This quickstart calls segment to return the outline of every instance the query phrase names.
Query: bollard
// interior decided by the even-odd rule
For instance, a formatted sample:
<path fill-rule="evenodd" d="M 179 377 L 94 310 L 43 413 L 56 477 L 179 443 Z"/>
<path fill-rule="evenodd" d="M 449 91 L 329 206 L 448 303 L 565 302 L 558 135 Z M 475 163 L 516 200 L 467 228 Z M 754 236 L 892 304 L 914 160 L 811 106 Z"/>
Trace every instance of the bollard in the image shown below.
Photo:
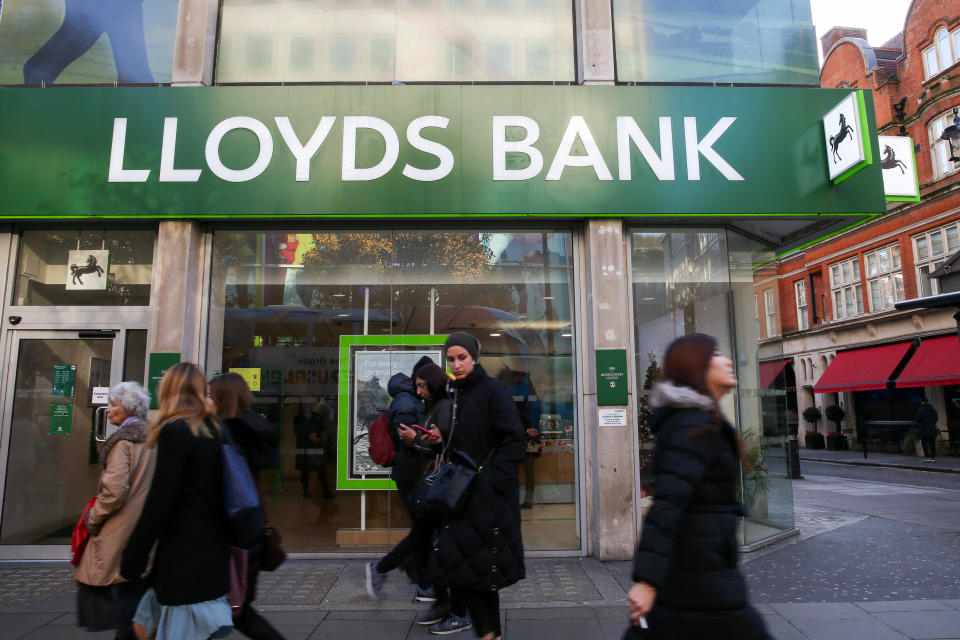
<path fill-rule="evenodd" d="M 796 480 L 803 479 L 803 478 L 800 472 L 800 464 L 798 440 L 796 437 L 790 437 L 787 441 L 787 453 L 789 473 L 789 478 Z"/>

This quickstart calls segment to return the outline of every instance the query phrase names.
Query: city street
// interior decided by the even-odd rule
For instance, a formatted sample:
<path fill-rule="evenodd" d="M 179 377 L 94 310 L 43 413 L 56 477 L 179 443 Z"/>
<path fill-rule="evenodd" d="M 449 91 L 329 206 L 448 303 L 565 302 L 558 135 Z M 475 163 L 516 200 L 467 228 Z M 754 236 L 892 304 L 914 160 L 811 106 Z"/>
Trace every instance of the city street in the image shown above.
<path fill-rule="evenodd" d="M 960 583 L 955 566 L 960 553 L 960 474 L 802 461 L 803 480 L 794 482 L 795 509 L 800 535 L 743 556 L 743 568 L 751 586 L 751 596 L 777 640 L 936 639 L 960 638 Z M 279 572 L 261 575 L 259 604 L 289 640 L 429 638 L 425 628 L 411 624 L 417 608 L 410 600 L 412 587 L 397 575 L 388 580 L 384 602 L 371 602 L 364 593 L 362 560 L 290 560 Z M 580 558 L 528 558 L 528 579 L 502 593 L 506 639 L 620 638 L 625 625 L 624 594 L 630 585 L 628 561 L 604 563 Z M 73 602 L 75 594 L 66 564 L 0 564 L 0 639 L 112 638 L 112 633 L 84 634 L 74 627 Z"/>

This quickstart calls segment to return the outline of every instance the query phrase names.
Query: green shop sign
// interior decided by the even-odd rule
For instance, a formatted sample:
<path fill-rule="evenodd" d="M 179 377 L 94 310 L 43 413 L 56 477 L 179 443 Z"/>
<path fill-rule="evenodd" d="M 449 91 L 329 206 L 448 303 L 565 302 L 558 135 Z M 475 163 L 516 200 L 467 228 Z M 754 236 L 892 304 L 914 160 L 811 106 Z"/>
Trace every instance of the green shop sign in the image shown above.
<path fill-rule="evenodd" d="M 568 86 L 313 86 L 309 87 L 91 88 L 4 89 L 0 107 L 0 217 L 15 218 L 104 216 L 126 218 L 399 215 L 439 216 L 468 215 L 688 215 L 873 214 L 885 211 L 882 175 L 876 162 L 837 186 L 830 182 L 821 118 L 852 89 Z M 869 141 L 877 140 L 871 96 L 863 92 Z"/>

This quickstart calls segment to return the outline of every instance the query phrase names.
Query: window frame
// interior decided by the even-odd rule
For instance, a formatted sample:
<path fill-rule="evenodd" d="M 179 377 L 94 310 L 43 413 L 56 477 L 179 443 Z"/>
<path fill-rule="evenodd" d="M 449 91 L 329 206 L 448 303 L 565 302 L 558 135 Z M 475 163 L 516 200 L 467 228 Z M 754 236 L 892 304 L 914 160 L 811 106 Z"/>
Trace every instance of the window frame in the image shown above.
<path fill-rule="evenodd" d="M 798 326 L 798 330 L 805 330 L 809 329 L 809 303 L 806 291 L 806 282 L 803 278 L 794 282 L 794 287 L 797 310 Z"/>
<path fill-rule="evenodd" d="M 942 131 L 953 123 L 953 107 L 951 106 L 948 110 L 938 115 L 929 121 L 927 127 L 934 181 L 956 173 L 960 170 L 960 162 L 949 162 L 950 147 L 947 141 L 939 140 Z"/>
<path fill-rule="evenodd" d="M 930 278 L 929 274 L 941 266 L 948 259 L 960 250 L 960 221 L 954 221 L 948 224 L 933 228 L 911 236 L 911 246 L 913 253 L 918 296 L 936 295 L 940 293 L 938 281 Z M 940 235 L 942 252 L 934 254 L 932 238 L 936 235 Z M 925 257 L 921 257 L 918 246 L 922 240 L 924 245 Z M 952 235 L 954 245 L 951 249 L 951 235 L 947 232 L 951 229 L 955 231 Z M 929 293 L 925 293 L 927 286 Z"/>
<path fill-rule="evenodd" d="M 921 55 L 924 72 L 924 81 L 931 79 L 960 62 L 960 28 L 949 31 L 945 26 L 941 26 L 934 34 L 931 44 L 922 50 Z M 931 69 L 932 62 L 936 62 L 937 69 Z M 949 60 L 943 60 L 945 53 L 949 55 Z M 946 52 L 942 51 L 945 44 Z"/>
<path fill-rule="evenodd" d="M 830 295 L 833 308 L 833 321 L 840 321 L 864 315 L 863 290 L 863 281 L 859 254 L 828 265 L 830 284 Z M 846 278 L 844 265 L 850 265 L 850 279 Z M 839 278 L 835 275 L 839 273 Z M 852 312 L 847 311 L 852 308 Z"/>
<path fill-rule="evenodd" d="M 773 337 L 779 335 L 777 328 L 776 313 L 776 305 L 773 287 L 765 289 L 763 293 L 764 297 L 765 325 L 767 337 Z"/>

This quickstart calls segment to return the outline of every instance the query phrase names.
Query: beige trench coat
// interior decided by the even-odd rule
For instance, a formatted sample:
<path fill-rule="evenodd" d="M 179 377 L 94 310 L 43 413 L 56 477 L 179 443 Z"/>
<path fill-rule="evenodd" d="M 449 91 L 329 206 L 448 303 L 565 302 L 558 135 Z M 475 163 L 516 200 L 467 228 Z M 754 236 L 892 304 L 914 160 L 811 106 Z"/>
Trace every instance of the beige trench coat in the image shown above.
<path fill-rule="evenodd" d="M 99 479 L 97 500 L 88 513 L 87 526 L 91 535 L 84 553 L 74 573 L 74 580 L 92 586 L 105 586 L 124 581 L 120 576 L 121 557 L 130 535 L 139 518 L 153 478 L 157 450 L 147 448 L 145 444 L 120 439 L 109 453 L 106 466 Z"/>

